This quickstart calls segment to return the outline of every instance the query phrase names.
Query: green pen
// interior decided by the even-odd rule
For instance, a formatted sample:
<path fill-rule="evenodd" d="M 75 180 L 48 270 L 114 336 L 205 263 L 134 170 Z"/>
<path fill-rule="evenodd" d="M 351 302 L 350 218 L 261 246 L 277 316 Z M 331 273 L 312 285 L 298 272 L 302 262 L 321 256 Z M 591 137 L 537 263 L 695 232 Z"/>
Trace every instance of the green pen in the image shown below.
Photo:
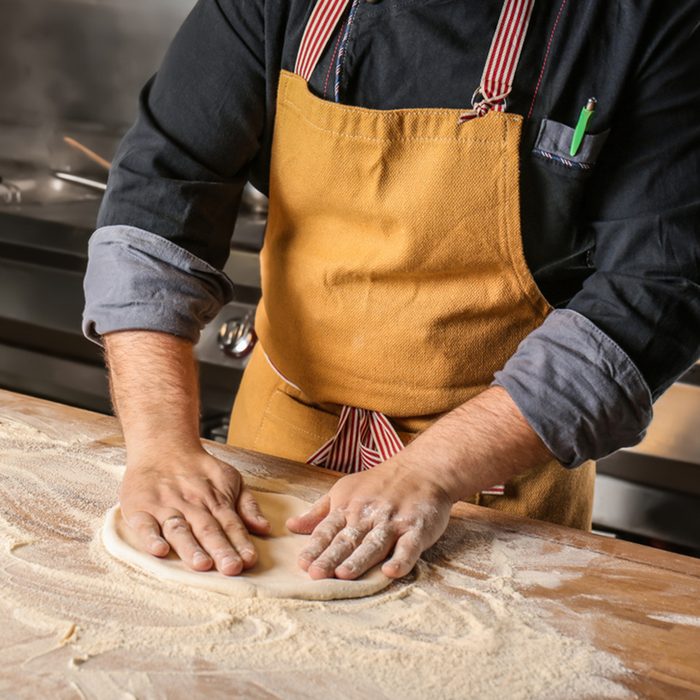
<path fill-rule="evenodd" d="M 574 132 L 570 148 L 570 156 L 574 157 L 578 152 L 587 128 L 589 122 L 595 111 L 597 103 L 596 99 L 592 97 L 588 100 L 586 104 L 582 109 L 576 126 Z"/>

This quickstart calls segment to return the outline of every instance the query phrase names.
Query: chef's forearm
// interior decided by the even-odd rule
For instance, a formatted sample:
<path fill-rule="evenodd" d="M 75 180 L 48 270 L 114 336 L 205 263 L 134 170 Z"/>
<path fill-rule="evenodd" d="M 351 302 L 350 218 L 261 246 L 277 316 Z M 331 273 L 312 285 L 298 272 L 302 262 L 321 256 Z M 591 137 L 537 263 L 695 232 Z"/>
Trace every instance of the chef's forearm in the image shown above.
<path fill-rule="evenodd" d="M 108 366 L 112 399 L 124 433 L 128 457 L 133 459 L 168 445 L 182 450 L 197 449 L 201 447 L 199 436 L 199 396 L 196 364 L 192 342 L 166 333 L 147 331 L 122 331 L 107 334 L 103 338 Z"/>
<path fill-rule="evenodd" d="M 552 459 L 552 455 L 524 418 L 506 391 L 502 387 L 494 386 L 447 414 L 422 433 L 399 454 L 399 460 L 408 467 L 422 470 L 438 483 L 454 501 L 469 498 L 479 491 L 498 483 L 506 482 L 518 474 L 541 465 Z"/>

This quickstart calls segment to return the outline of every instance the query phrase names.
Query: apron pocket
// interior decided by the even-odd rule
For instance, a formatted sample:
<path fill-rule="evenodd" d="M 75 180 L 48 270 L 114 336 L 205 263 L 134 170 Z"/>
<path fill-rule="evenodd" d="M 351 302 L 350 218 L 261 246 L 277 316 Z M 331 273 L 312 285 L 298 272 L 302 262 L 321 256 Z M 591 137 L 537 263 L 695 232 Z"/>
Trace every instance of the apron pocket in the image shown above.
<path fill-rule="evenodd" d="M 574 133 L 574 129 L 564 124 L 547 119 L 543 119 L 532 152 L 533 156 L 546 160 L 570 172 L 583 172 L 590 171 L 596 163 L 599 154 L 609 134 L 610 130 L 595 134 L 586 134 L 583 138 L 580 148 L 575 156 L 570 155 L 570 147 Z"/>
<path fill-rule="evenodd" d="M 271 395 L 261 419 L 255 438 L 254 450 L 304 463 L 312 455 L 325 443 L 336 434 L 339 426 L 339 415 L 308 403 L 295 395 L 296 389 L 289 389 L 284 385 L 280 385 Z M 401 442 L 405 445 L 413 439 L 414 433 L 401 430 L 396 430 Z"/>
<path fill-rule="evenodd" d="M 334 414 L 307 404 L 287 393 L 283 387 L 277 387 L 271 395 L 257 431 L 254 450 L 304 463 L 318 448 L 335 434 L 338 424 L 338 416 Z"/>

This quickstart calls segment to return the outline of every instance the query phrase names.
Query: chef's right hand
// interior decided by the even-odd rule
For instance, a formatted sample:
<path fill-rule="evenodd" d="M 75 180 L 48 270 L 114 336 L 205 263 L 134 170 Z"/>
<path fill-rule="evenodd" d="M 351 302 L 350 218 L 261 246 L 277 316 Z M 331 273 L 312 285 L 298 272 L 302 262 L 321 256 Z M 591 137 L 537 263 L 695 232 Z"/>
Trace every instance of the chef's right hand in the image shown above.
<path fill-rule="evenodd" d="M 208 571 L 214 565 L 224 575 L 236 575 L 256 564 L 257 554 L 248 533 L 269 534 L 270 527 L 251 492 L 244 486 L 241 476 L 233 467 L 215 458 L 202 448 L 190 451 L 162 452 L 130 459 L 119 491 L 120 505 L 128 526 L 136 532 L 145 552 L 164 558 L 172 548 L 191 570 Z"/>

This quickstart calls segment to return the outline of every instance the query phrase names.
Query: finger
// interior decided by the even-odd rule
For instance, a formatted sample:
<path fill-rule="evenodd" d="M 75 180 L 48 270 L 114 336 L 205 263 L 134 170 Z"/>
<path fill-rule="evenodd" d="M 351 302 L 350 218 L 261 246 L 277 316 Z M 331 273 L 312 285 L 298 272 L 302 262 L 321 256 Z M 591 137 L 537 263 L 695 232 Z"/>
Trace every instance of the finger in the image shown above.
<path fill-rule="evenodd" d="M 337 567 L 358 548 L 369 531 L 371 526 L 353 526 L 349 524 L 336 534 L 329 546 L 322 552 L 320 556 L 309 565 L 308 572 L 312 579 L 332 577 Z"/>
<path fill-rule="evenodd" d="M 336 576 L 341 579 L 353 579 L 357 578 L 386 558 L 397 540 L 397 534 L 388 526 L 380 526 L 373 529 L 364 539 L 360 545 L 352 554 L 335 569 Z"/>
<path fill-rule="evenodd" d="M 300 553 L 299 558 L 299 565 L 304 570 L 308 570 L 309 566 L 317 559 L 333 540 L 335 536 L 346 524 L 345 518 L 344 514 L 337 510 L 332 512 L 315 528 L 308 544 Z"/>
<path fill-rule="evenodd" d="M 316 501 L 308 511 L 298 516 L 294 516 L 289 518 L 286 523 L 287 528 L 291 531 L 300 534 L 310 534 L 317 526 L 328 514 L 330 510 L 330 497 L 327 494 Z"/>
<path fill-rule="evenodd" d="M 179 517 L 168 516 L 161 520 L 161 530 L 164 537 L 183 562 L 192 569 L 198 571 L 205 571 L 211 568 L 213 561 L 193 535 L 191 525 L 182 513 L 177 512 L 171 514 Z"/>
<path fill-rule="evenodd" d="M 143 545 L 147 552 L 159 557 L 163 557 L 167 555 L 170 549 L 168 543 L 161 535 L 161 530 L 158 521 L 150 514 L 144 511 L 136 511 L 125 518 L 127 525 L 136 532 L 142 545 Z"/>
<path fill-rule="evenodd" d="M 243 569 L 248 569 L 255 565 L 257 561 L 257 552 L 246 527 L 243 522 L 234 511 L 227 507 L 222 507 L 214 510 L 213 513 L 226 536 L 228 541 L 233 547 L 241 560 Z"/>
<path fill-rule="evenodd" d="M 242 558 L 236 548 L 232 543 L 217 519 L 209 510 L 201 509 L 194 509 L 185 512 L 188 520 L 191 524 L 195 537 L 214 561 L 217 569 L 225 575 L 237 575 L 243 570 L 244 566 Z M 245 529 L 241 523 L 240 528 Z M 228 512 L 232 513 L 229 507 Z"/>
<path fill-rule="evenodd" d="M 382 572 L 391 578 L 399 578 L 409 573 L 419 558 L 422 552 L 422 546 L 420 533 L 415 530 L 409 530 L 398 539 L 392 556 L 382 567 Z"/>
<path fill-rule="evenodd" d="M 250 490 L 243 488 L 240 493 L 237 505 L 237 510 L 241 519 L 247 528 L 258 534 L 269 534 L 271 525 L 262 512 L 255 498 Z"/>

